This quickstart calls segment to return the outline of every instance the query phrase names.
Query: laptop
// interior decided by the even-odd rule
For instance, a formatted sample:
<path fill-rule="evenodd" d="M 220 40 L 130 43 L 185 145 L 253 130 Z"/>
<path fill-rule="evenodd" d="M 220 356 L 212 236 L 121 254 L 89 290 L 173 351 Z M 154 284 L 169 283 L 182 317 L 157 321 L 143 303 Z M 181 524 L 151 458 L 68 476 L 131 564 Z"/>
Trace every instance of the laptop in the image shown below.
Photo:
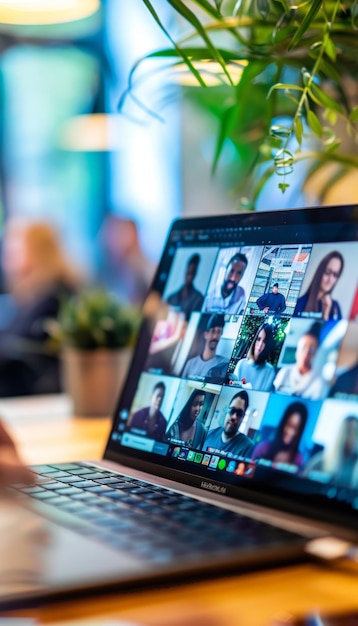
<path fill-rule="evenodd" d="M 358 205 L 182 218 L 172 224 L 152 286 L 143 307 L 143 320 L 126 381 L 113 416 L 113 424 L 102 460 L 34 466 L 36 485 L 13 485 L 17 497 L 3 503 L 0 539 L 0 608 L 13 608 L 105 589 L 129 589 L 277 565 L 316 556 L 329 558 L 353 551 L 358 535 L 358 238 Z"/>

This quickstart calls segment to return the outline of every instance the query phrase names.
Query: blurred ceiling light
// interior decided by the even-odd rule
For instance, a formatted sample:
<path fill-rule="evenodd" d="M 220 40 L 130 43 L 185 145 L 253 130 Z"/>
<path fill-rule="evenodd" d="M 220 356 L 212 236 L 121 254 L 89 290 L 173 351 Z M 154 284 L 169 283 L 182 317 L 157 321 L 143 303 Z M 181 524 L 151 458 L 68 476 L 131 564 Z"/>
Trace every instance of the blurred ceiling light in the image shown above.
<path fill-rule="evenodd" d="M 4 24 L 23 25 L 40 25 L 64 23 L 79 20 L 88 17 L 97 11 L 100 7 L 100 0 L 0 0 L 0 23 Z"/>
<path fill-rule="evenodd" d="M 202 76 L 207 86 L 217 86 L 229 83 L 228 78 L 219 63 L 208 60 L 203 60 L 199 61 L 192 61 L 195 68 Z M 174 66 L 170 70 L 174 72 L 174 76 L 175 81 L 184 86 L 200 86 L 197 80 L 184 63 L 179 64 Z M 243 70 L 247 64 L 247 60 L 242 60 L 238 61 L 232 61 L 226 66 L 234 84 L 239 82 Z"/>
<path fill-rule="evenodd" d="M 115 151 L 120 149 L 123 145 L 123 119 L 120 115 L 98 114 L 93 114 L 89 115 L 81 115 L 73 117 L 66 121 L 62 128 L 59 143 L 60 148 L 71 151 Z"/>

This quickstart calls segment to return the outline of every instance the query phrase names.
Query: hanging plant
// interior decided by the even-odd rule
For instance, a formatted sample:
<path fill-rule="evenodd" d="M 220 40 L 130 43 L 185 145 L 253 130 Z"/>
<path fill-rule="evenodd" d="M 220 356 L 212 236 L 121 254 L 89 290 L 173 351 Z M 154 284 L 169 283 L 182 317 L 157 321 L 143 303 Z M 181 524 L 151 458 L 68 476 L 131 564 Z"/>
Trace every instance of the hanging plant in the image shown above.
<path fill-rule="evenodd" d="M 240 162 L 237 179 L 241 196 L 250 190 L 249 205 L 253 208 L 259 194 L 269 179 L 275 178 L 283 194 L 294 179 L 295 166 L 300 160 L 307 163 L 306 182 L 320 169 L 330 164 L 334 166 L 334 171 L 321 189 L 321 200 L 332 184 L 358 165 L 357 147 L 358 91 L 356 80 L 358 72 L 358 1 L 310 0 L 295 2 L 288 0 L 238 0 L 234 2 L 222 0 L 167 0 L 185 34 L 174 38 L 164 25 L 154 1 L 143 0 L 152 17 L 170 41 L 170 47 L 156 51 L 139 60 L 132 69 L 127 90 L 120 103 L 121 109 L 128 96 L 137 101 L 136 90 L 144 75 L 139 70 L 147 60 L 164 59 L 171 72 L 185 69 L 201 89 L 183 91 L 217 116 L 219 129 L 212 165 L 213 173 L 218 168 L 225 143 L 228 139 L 235 145 Z M 153 115 L 161 115 L 161 111 L 152 110 Z M 217 86 L 211 87 L 214 76 Z M 147 104 L 142 101 L 141 105 L 147 110 Z"/>

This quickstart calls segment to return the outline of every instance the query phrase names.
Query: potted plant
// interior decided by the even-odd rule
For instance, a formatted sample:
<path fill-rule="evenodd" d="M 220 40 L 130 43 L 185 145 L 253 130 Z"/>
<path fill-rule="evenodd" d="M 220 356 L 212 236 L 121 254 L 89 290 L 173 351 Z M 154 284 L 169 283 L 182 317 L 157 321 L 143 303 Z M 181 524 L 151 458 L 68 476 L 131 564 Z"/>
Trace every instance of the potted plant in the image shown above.
<path fill-rule="evenodd" d="M 79 294 L 63 302 L 58 318 L 49 322 L 48 327 L 53 347 L 60 351 L 62 366 L 64 388 L 72 398 L 74 415 L 92 416 L 111 415 L 126 374 L 139 320 L 139 313 L 131 307 L 120 304 L 114 296 L 102 290 L 93 289 Z"/>
<path fill-rule="evenodd" d="M 227 140 L 237 151 L 236 169 L 237 191 L 245 208 L 254 208 L 259 196 L 268 180 L 274 178 L 283 193 L 296 181 L 297 163 L 305 164 L 304 186 L 314 185 L 314 194 L 323 204 L 331 187 L 344 177 L 350 176 L 353 182 L 358 164 L 357 150 L 358 128 L 358 91 L 356 78 L 358 69 L 358 0 L 233 0 L 168 0 L 179 25 L 179 37 L 168 31 L 154 0 L 143 0 L 152 17 L 170 41 L 170 48 L 155 51 L 137 62 L 130 75 L 128 88 L 121 100 L 120 107 L 124 106 L 128 95 L 133 94 L 138 105 L 137 91 L 143 79 L 144 61 L 164 60 L 173 76 L 179 69 L 188 71 L 200 89 L 186 89 L 183 94 L 216 117 L 219 130 L 212 160 L 213 170 L 217 169 Z M 150 80 L 151 72 L 146 72 L 144 79 Z M 212 88 L 213 76 L 217 84 Z"/>

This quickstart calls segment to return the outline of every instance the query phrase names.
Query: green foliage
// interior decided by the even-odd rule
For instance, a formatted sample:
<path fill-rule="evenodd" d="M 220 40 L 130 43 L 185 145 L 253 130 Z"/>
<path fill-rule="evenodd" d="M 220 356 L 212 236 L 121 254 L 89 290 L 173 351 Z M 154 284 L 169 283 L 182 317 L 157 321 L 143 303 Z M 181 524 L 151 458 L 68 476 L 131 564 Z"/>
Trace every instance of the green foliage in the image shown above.
<path fill-rule="evenodd" d="M 69 299 L 62 304 L 57 320 L 51 320 L 48 325 L 48 331 L 53 343 L 53 347 L 61 348 L 65 346 L 88 350 L 102 348 L 115 349 L 132 345 L 134 341 L 139 321 L 139 312 L 129 307 L 120 304 L 116 299 L 106 292 L 101 290 L 93 290 L 84 292 Z"/>
<path fill-rule="evenodd" d="M 178 38 L 172 38 L 154 8 L 155 0 L 143 0 L 159 26 L 168 36 L 173 47 L 152 53 L 145 58 L 167 59 L 174 68 L 183 63 L 198 83 L 199 89 L 187 89 L 184 94 L 216 117 L 219 128 L 217 146 L 213 156 L 213 172 L 219 165 L 225 141 L 229 139 L 236 147 L 239 164 L 238 179 L 241 193 L 254 189 L 250 199 L 253 204 L 266 181 L 273 176 L 279 176 L 278 185 L 284 192 L 297 161 L 307 160 L 308 167 L 315 171 L 328 163 L 334 163 L 341 175 L 358 166 L 358 160 L 352 150 L 343 152 L 344 138 L 336 134 L 345 132 L 350 142 L 358 140 L 358 109 L 347 90 L 347 75 L 357 80 L 358 60 L 358 0 L 237 0 L 167 0 L 186 32 Z M 138 68 L 145 59 L 141 59 L 133 69 L 127 94 L 135 91 L 137 84 L 135 79 Z M 221 82 L 221 87 L 208 87 L 211 66 Z M 272 130 L 278 123 L 282 126 L 279 134 Z M 200 60 L 205 62 L 205 71 L 197 65 Z M 237 70 L 241 65 L 242 71 L 239 76 Z"/>

